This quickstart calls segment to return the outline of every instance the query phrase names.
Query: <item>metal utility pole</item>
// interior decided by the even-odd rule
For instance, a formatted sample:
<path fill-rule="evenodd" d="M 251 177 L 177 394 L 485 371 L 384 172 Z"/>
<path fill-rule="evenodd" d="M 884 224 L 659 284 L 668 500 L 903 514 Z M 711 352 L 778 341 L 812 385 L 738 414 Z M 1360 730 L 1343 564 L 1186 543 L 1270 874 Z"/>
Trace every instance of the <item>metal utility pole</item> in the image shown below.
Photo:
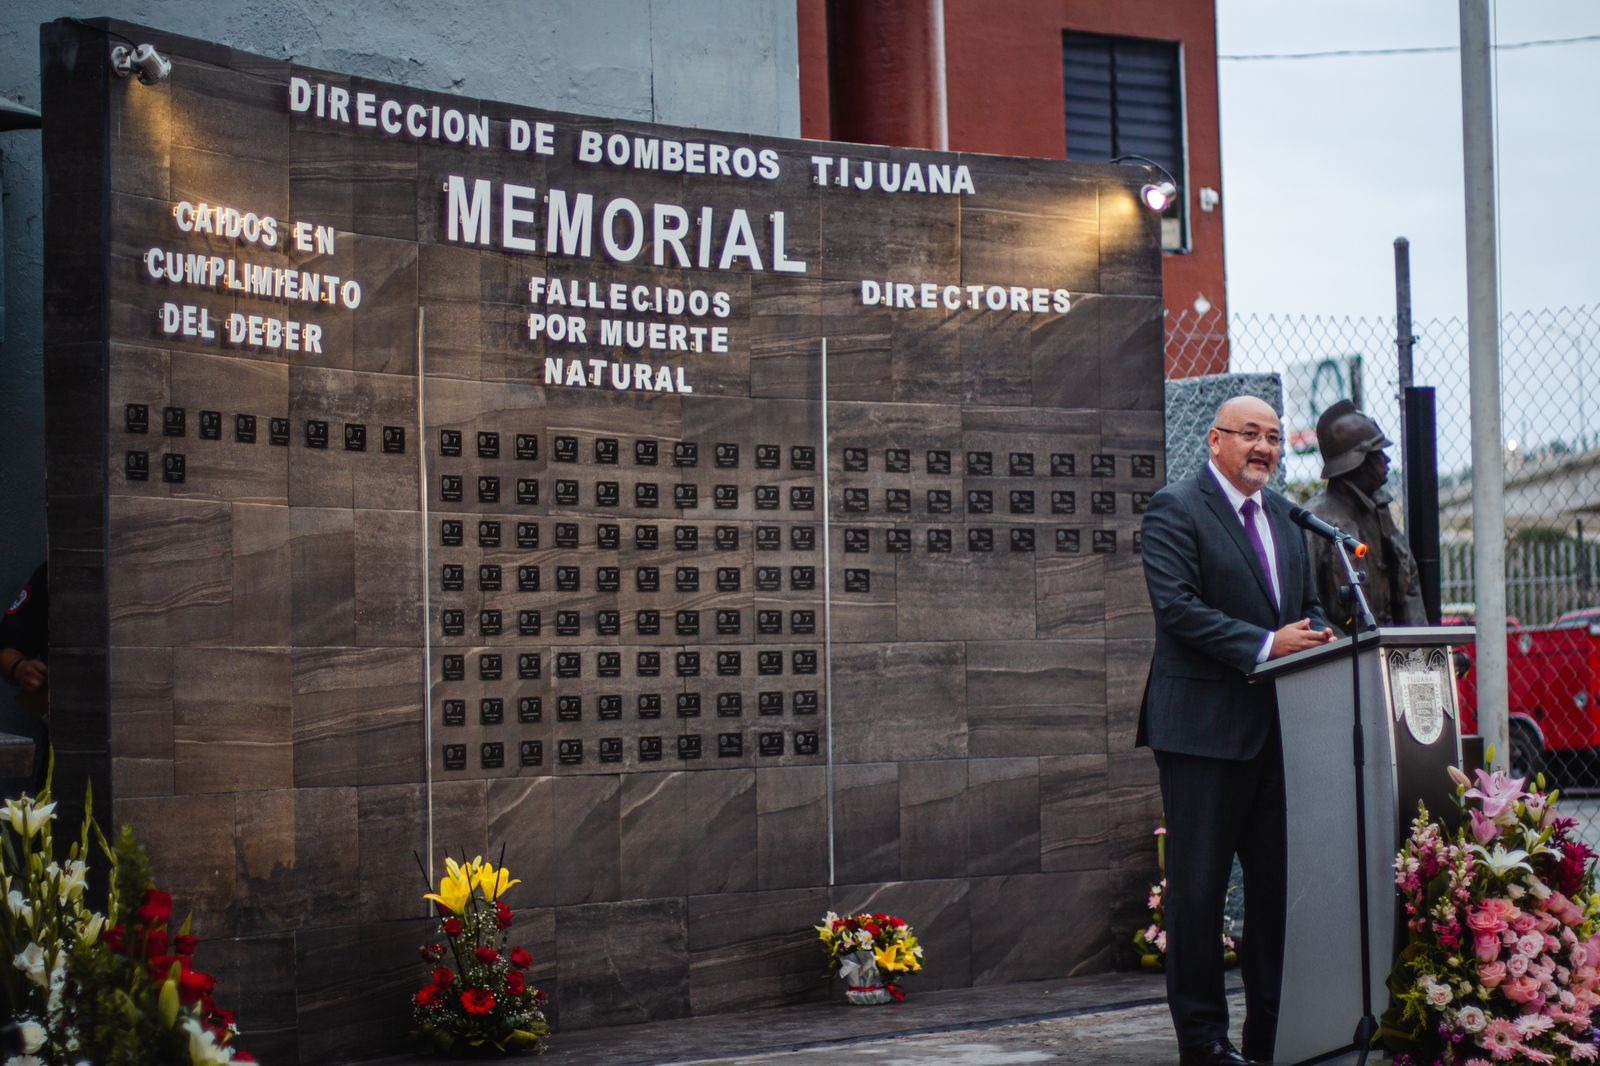
<path fill-rule="evenodd" d="M 1409 464 L 1411 459 L 1410 438 L 1415 429 L 1408 422 L 1407 392 L 1413 385 L 1413 350 L 1415 338 L 1413 334 L 1411 296 L 1411 282 L 1408 238 L 1401 236 L 1394 239 L 1395 285 L 1397 313 L 1396 336 L 1398 364 L 1398 409 L 1401 413 L 1400 436 L 1400 453 L 1406 462 L 1404 473 L 1408 486 L 1414 472 Z M 1407 491 L 1403 506 L 1403 526 L 1409 538 L 1413 528 L 1411 494 Z"/>
<path fill-rule="evenodd" d="M 1467 260 L 1472 476 L 1476 621 L 1478 728 L 1486 744 L 1494 746 L 1494 767 L 1506 768 L 1509 758 L 1505 570 L 1504 462 L 1502 438 L 1496 231 L 1494 120 L 1490 56 L 1491 34 L 1490 0 L 1460 0 L 1462 103 L 1465 173 L 1465 227 Z"/>

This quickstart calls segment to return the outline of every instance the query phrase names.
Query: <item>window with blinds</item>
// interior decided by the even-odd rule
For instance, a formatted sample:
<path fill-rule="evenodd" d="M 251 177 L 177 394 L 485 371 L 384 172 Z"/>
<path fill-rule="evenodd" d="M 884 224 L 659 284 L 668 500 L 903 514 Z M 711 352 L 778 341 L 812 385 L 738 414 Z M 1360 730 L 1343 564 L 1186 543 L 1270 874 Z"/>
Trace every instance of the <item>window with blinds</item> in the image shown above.
<path fill-rule="evenodd" d="M 1178 195 L 1163 215 L 1162 232 L 1164 251 L 1187 250 L 1187 232 L 1181 54 L 1179 43 L 1082 33 L 1063 33 L 1064 105 L 1067 159 L 1100 163 L 1124 155 L 1142 155 L 1168 170 L 1178 187 Z"/>

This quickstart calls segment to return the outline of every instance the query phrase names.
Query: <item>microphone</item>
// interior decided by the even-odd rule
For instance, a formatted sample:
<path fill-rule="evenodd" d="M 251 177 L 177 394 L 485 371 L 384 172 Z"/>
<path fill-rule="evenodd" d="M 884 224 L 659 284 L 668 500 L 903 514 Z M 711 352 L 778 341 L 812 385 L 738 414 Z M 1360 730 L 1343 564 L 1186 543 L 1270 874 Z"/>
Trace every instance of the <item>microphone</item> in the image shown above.
<path fill-rule="evenodd" d="M 1333 542 L 1344 544 L 1358 558 L 1364 558 L 1369 548 L 1350 534 L 1328 523 L 1302 507 L 1291 505 L 1289 512 L 1290 520 L 1305 529 Z"/>

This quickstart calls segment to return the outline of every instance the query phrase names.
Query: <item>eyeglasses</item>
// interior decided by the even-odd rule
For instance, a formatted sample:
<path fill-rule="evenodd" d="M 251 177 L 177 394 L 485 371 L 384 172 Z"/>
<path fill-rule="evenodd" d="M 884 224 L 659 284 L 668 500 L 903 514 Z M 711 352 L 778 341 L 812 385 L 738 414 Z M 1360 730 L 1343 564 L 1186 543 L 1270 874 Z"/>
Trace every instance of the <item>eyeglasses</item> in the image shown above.
<path fill-rule="evenodd" d="M 1280 433 L 1272 432 L 1263 433 L 1255 429 L 1236 430 L 1218 426 L 1211 427 L 1219 431 L 1237 436 L 1248 446 L 1264 440 L 1270 448 L 1276 449 L 1282 447 L 1283 439 Z"/>

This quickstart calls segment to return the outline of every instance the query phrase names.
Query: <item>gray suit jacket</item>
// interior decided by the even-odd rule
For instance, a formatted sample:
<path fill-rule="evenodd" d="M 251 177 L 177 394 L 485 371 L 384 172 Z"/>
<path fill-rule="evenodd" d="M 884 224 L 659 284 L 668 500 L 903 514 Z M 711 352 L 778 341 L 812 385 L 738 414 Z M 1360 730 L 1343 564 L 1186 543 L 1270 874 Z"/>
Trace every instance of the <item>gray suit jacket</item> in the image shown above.
<path fill-rule="evenodd" d="M 1317 596 L 1302 534 L 1288 519 L 1289 502 L 1269 490 L 1264 492 L 1265 510 L 1272 529 L 1282 604 L 1274 607 L 1268 578 L 1242 524 L 1208 466 L 1192 478 L 1169 485 L 1153 496 L 1142 525 L 1142 558 L 1156 622 L 1156 644 L 1141 708 L 1138 743 L 1161 751 L 1234 760 L 1249 759 L 1259 752 L 1268 737 L 1278 707 L 1271 684 L 1250 685 L 1245 681 L 1269 632 L 1307 616 L 1319 630 L 1327 625 Z"/>

